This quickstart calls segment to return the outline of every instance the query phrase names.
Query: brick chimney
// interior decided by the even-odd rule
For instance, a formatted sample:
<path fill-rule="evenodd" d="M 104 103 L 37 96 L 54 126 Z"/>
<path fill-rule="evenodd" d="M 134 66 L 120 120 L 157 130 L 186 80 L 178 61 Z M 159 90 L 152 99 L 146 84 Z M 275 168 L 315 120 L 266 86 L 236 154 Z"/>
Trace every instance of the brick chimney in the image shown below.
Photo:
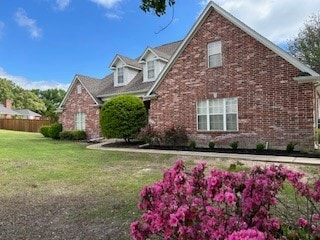
<path fill-rule="evenodd" d="M 6 98 L 4 106 L 9 109 L 13 108 L 12 107 L 12 103 L 11 100 L 7 99 Z"/>

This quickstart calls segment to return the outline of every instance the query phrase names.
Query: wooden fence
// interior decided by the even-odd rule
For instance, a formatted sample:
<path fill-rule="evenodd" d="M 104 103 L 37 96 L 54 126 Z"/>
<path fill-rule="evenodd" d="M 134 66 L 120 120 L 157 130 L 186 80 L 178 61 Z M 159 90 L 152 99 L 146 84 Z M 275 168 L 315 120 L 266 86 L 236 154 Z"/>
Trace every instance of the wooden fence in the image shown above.
<path fill-rule="evenodd" d="M 0 119 L 0 129 L 12 130 L 16 131 L 35 132 L 39 132 L 41 126 L 45 125 L 49 125 L 53 123 L 53 121 L 49 120 L 39 120 L 19 119 Z"/>

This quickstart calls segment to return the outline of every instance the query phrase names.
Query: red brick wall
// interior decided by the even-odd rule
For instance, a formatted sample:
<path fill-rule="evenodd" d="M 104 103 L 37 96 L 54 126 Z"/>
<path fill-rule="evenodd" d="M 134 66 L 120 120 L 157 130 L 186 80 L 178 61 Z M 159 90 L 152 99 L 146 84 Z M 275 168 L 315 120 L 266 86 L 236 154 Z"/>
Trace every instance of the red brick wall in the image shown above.
<path fill-rule="evenodd" d="M 172 126 L 184 126 L 192 138 L 199 144 L 207 145 L 209 140 L 215 141 L 217 146 L 225 146 L 234 140 L 239 140 L 239 147 L 248 147 L 255 148 L 258 142 L 269 142 L 270 148 L 283 148 L 291 141 L 297 142 L 299 148 L 313 147 L 313 88 L 311 84 L 298 84 L 292 78 L 298 75 L 300 71 L 214 11 L 212 11 L 206 20 L 198 30 L 170 70 L 164 80 L 156 90 L 158 98 L 151 101 L 150 116 L 150 122 L 157 130 L 162 131 Z M 196 124 L 196 104 L 197 100 L 213 99 L 213 93 L 217 93 L 217 98 L 238 97 L 238 107 L 239 131 L 231 132 L 198 132 Z M 207 43 L 217 40 L 222 40 L 222 67 L 212 68 L 207 68 Z"/>
<path fill-rule="evenodd" d="M 70 95 L 65 103 L 63 112 L 59 115 L 59 121 L 63 126 L 63 130 L 74 130 L 76 127 L 75 123 L 75 119 L 76 113 L 81 112 L 86 113 L 85 125 L 85 129 L 88 139 L 100 137 L 99 110 L 98 106 L 94 106 L 95 102 L 88 93 L 82 86 L 82 93 L 80 94 L 77 93 L 77 85 L 80 83 L 77 81 L 74 85 L 70 92 Z"/>

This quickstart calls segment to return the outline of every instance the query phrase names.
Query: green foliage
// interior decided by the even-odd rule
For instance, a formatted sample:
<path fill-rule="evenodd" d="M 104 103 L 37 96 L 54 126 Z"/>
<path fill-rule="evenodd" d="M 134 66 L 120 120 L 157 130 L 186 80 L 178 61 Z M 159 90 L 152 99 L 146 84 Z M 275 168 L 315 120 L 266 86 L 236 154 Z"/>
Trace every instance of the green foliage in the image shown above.
<path fill-rule="evenodd" d="M 160 134 L 156 131 L 155 131 L 149 126 L 145 126 L 147 127 L 141 128 L 141 129 L 138 135 L 137 134 L 137 139 L 146 143 L 154 145 L 159 145 L 161 142 L 162 141 L 161 134 Z"/>
<path fill-rule="evenodd" d="M 77 130 L 71 130 L 67 131 L 62 131 L 60 134 L 60 139 L 63 140 L 84 140 L 86 139 L 86 135 L 85 131 Z"/>
<path fill-rule="evenodd" d="M 108 138 L 122 138 L 128 141 L 136 136 L 139 132 L 142 127 L 146 125 L 147 117 L 146 109 L 142 100 L 136 96 L 128 95 L 121 95 L 113 98 L 105 102 L 101 109 L 100 120 L 101 129 L 104 136 Z"/>
<path fill-rule="evenodd" d="M 3 103 L 6 99 L 10 99 L 12 102 L 12 107 L 16 109 L 28 109 L 38 113 L 42 114 L 46 111 L 46 107 L 43 101 L 37 96 L 32 92 L 28 90 L 25 90 L 13 83 L 12 81 L 5 79 L 0 78 L 0 103 Z"/>
<path fill-rule="evenodd" d="M 293 142 L 289 142 L 291 143 L 288 143 L 286 147 L 286 151 L 290 153 L 294 151 L 295 145 Z"/>
<path fill-rule="evenodd" d="M 188 147 L 192 150 L 194 150 L 196 147 L 196 142 L 193 140 L 189 142 Z"/>
<path fill-rule="evenodd" d="M 208 145 L 209 149 L 213 150 L 215 147 L 215 142 L 210 141 Z"/>
<path fill-rule="evenodd" d="M 148 12 L 152 11 L 153 12 L 158 16 L 164 15 L 166 13 L 166 9 L 168 5 L 169 6 L 171 7 L 175 4 L 175 0 L 156 0 L 158 1 L 150 0 L 142 0 L 140 7 L 144 12 Z"/>
<path fill-rule="evenodd" d="M 40 133 L 45 137 L 49 138 L 50 137 L 49 130 L 51 126 L 49 125 L 43 125 L 40 129 Z"/>
<path fill-rule="evenodd" d="M 263 151 L 265 149 L 265 145 L 262 143 L 258 143 L 256 146 L 256 150 L 259 151 Z"/>
<path fill-rule="evenodd" d="M 234 150 L 236 150 L 238 147 L 239 142 L 237 141 L 235 141 L 231 143 L 230 144 L 229 146 Z"/>
<path fill-rule="evenodd" d="M 54 139 L 60 139 L 60 134 L 62 131 L 62 124 L 58 123 L 53 123 L 55 124 L 50 125 L 49 132 L 49 136 Z"/>
<path fill-rule="evenodd" d="M 310 16 L 308 20 L 305 22 L 304 27 L 298 34 L 298 36 L 291 41 L 288 42 L 289 50 L 291 54 L 300 60 L 308 65 L 313 68 L 320 68 L 320 14 Z"/>
<path fill-rule="evenodd" d="M 55 112 L 62 101 L 66 93 L 65 90 L 61 89 L 55 89 L 48 89 L 46 90 L 34 89 L 30 91 L 35 94 L 40 99 L 44 102 L 45 105 L 47 110 L 44 113 L 45 116 L 52 120 L 57 121 L 58 119 L 57 113 Z"/>
<path fill-rule="evenodd" d="M 184 128 L 180 126 L 176 127 L 173 127 L 169 129 L 166 130 L 164 134 L 164 140 L 166 145 L 177 146 L 186 145 L 188 141 L 188 137 L 185 128 Z"/>

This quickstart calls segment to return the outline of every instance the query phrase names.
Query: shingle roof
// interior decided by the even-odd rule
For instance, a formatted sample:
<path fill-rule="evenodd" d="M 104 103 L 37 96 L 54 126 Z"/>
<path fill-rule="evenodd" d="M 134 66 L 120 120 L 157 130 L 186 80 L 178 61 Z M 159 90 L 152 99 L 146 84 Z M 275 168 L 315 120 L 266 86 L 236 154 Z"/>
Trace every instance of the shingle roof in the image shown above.
<path fill-rule="evenodd" d="M 146 93 L 151 88 L 155 81 L 149 82 L 143 82 L 143 76 L 142 65 L 137 62 L 139 58 L 133 59 L 120 55 L 116 55 L 115 59 L 119 57 L 126 65 L 134 67 L 137 69 L 141 69 L 138 73 L 127 85 L 114 87 L 114 78 L 112 73 L 101 79 L 94 78 L 87 76 L 78 74 L 75 76 L 83 85 L 91 95 L 98 104 L 102 103 L 101 97 L 105 97 L 111 95 L 123 94 L 128 93 L 138 92 L 142 92 Z M 152 48 L 161 58 L 169 59 L 182 42 L 183 41 L 179 41 L 167 44 Z M 65 98 L 61 103 L 59 108 L 63 106 Z M 68 92 L 65 97 L 67 99 Z"/>
<path fill-rule="evenodd" d="M 142 69 L 142 65 L 140 64 L 135 60 L 128 57 L 122 55 L 118 55 L 125 63 L 126 65 L 131 66 L 135 68 Z"/>
<path fill-rule="evenodd" d="M 154 83 L 153 81 L 151 82 L 143 82 L 143 74 L 141 70 L 134 78 L 131 82 L 126 85 L 122 86 L 118 86 L 116 87 L 114 86 L 114 82 L 113 73 L 109 75 L 108 75 L 100 81 L 100 85 L 99 87 L 100 91 L 96 96 L 100 97 L 110 95 L 114 95 L 123 93 L 142 92 L 146 92 L 151 88 Z M 160 56 L 164 58 L 169 59 L 173 54 L 177 48 L 178 48 L 182 41 L 178 41 L 173 43 L 165 44 L 151 49 L 153 49 Z"/>
<path fill-rule="evenodd" d="M 18 113 L 20 113 L 20 115 L 27 116 L 37 117 L 41 117 L 41 115 L 28 109 L 23 109 L 15 110 L 17 109 L 13 110 Z"/>
<path fill-rule="evenodd" d="M 0 104 L 0 114 L 7 115 L 21 115 L 21 114 L 15 111 L 5 107 L 4 106 L 3 104 Z"/>
<path fill-rule="evenodd" d="M 101 101 L 97 96 L 101 90 L 100 88 L 101 80 L 99 79 L 94 78 L 82 75 L 77 74 L 76 76 L 91 94 L 95 99 L 98 103 L 101 103 Z"/>

